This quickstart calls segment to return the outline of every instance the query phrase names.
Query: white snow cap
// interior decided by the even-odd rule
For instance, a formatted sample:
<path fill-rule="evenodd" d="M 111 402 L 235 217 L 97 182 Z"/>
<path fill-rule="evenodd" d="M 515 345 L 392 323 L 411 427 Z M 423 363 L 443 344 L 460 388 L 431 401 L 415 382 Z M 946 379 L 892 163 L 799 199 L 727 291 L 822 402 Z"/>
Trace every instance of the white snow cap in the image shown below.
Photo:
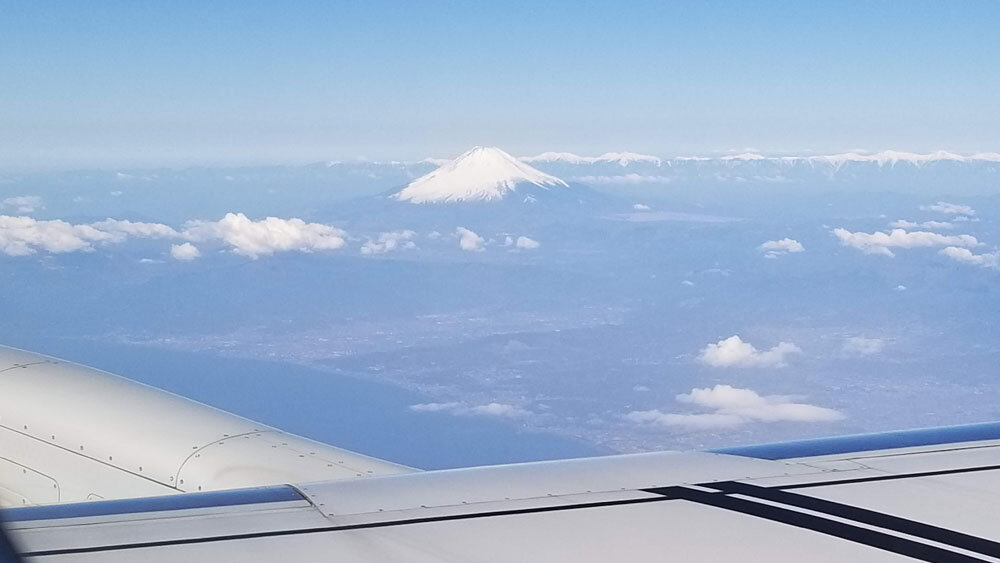
<path fill-rule="evenodd" d="M 587 157 L 565 152 L 545 152 L 535 156 L 520 157 L 521 162 L 561 162 L 573 164 L 616 163 L 622 166 L 626 166 L 634 162 L 643 162 L 659 165 L 663 162 L 659 157 L 631 152 L 609 152 L 596 157 Z"/>
<path fill-rule="evenodd" d="M 397 200 L 415 203 L 476 201 L 490 201 L 499 200 L 515 190 L 518 184 L 528 183 L 546 189 L 556 186 L 568 187 L 567 183 L 560 179 L 537 170 L 495 147 L 476 147 L 434 171 L 415 180 L 393 196 Z"/>

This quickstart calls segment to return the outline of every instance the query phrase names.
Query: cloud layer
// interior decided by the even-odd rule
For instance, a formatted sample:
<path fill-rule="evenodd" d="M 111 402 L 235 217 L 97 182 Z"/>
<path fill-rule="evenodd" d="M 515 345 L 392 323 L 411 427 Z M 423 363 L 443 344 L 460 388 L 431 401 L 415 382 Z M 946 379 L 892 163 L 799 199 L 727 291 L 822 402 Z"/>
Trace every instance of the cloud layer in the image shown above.
<path fill-rule="evenodd" d="M 715 367 L 782 367 L 786 365 L 786 361 L 789 356 L 802 353 L 801 349 L 793 343 L 785 342 L 780 342 L 769 350 L 763 351 L 758 350 L 751 344 L 743 341 L 737 334 L 713 344 L 708 344 L 701 352 L 698 359 L 704 364 Z"/>
<path fill-rule="evenodd" d="M 970 235 L 945 235 L 924 231 L 907 231 L 903 229 L 894 229 L 888 233 L 884 232 L 865 233 L 861 232 L 851 232 L 842 228 L 837 228 L 832 231 L 843 245 L 858 249 L 867 254 L 894 256 L 891 248 L 901 248 L 906 249 L 924 247 L 944 246 L 975 247 L 981 244 L 976 238 Z"/>
<path fill-rule="evenodd" d="M 885 344 L 883 340 L 876 338 L 854 337 L 847 337 L 842 344 L 842 352 L 847 355 L 852 356 L 868 356 L 880 353 L 883 349 Z"/>
<path fill-rule="evenodd" d="M 413 230 L 403 230 L 401 231 L 382 232 L 376 239 L 370 239 L 362 245 L 360 252 L 366 255 L 381 254 L 397 250 L 412 249 L 416 249 L 416 243 L 412 240 L 416 234 Z"/>
<path fill-rule="evenodd" d="M 1000 269 L 1000 252 L 975 254 L 966 248 L 952 247 L 947 247 L 938 252 L 941 254 L 953 260 L 963 263 L 993 269 Z"/>
<path fill-rule="evenodd" d="M 37 210 L 44 208 L 42 198 L 38 196 L 15 196 L 8 197 L 0 201 L 0 209 L 12 209 L 18 213 L 32 213 Z"/>
<path fill-rule="evenodd" d="M 445 403 L 426 403 L 410 405 L 409 410 L 416 412 L 442 412 L 460 416 L 488 416 L 514 418 L 528 416 L 531 412 L 514 405 L 493 402 L 480 405 L 471 406 L 456 402 L 447 402 Z"/>
<path fill-rule="evenodd" d="M 844 415 L 836 410 L 798 402 L 787 396 L 763 396 L 752 390 L 733 387 L 729 385 L 716 385 L 710 388 L 695 388 L 689 393 L 676 395 L 676 401 L 704 408 L 712 412 L 689 414 L 666 413 L 659 410 L 635 411 L 626 414 L 625 418 L 636 423 L 699 430 L 729 428 L 752 422 L 830 422 L 844 419 Z"/>
<path fill-rule="evenodd" d="M 968 216 L 975 215 L 975 210 L 968 205 L 956 204 L 940 201 L 935 204 L 922 206 L 921 206 L 920 210 L 933 211 L 950 215 L 963 215 Z"/>
<path fill-rule="evenodd" d="M 269 217 L 255 222 L 242 213 L 229 213 L 217 222 L 194 221 L 188 223 L 184 235 L 194 241 L 217 239 L 231 246 L 233 252 L 254 259 L 280 252 L 290 251 L 309 252 L 342 248 L 346 243 L 346 232 L 331 226 L 319 223 L 308 223 L 298 218 L 286 219 Z"/>
<path fill-rule="evenodd" d="M 894 228 L 907 229 L 914 229 L 918 228 L 931 229 L 951 229 L 955 227 L 951 222 L 941 221 L 927 221 L 920 223 L 918 223 L 902 219 L 890 222 L 889 226 Z"/>

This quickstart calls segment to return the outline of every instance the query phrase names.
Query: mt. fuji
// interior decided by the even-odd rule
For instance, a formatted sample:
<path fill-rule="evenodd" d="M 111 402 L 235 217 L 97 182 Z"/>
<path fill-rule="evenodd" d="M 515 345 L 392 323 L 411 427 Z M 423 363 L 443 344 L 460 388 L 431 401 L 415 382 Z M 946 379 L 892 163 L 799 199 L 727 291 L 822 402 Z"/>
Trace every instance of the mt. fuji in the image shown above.
<path fill-rule="evenodd" d="M 568 189 L 570 185 L 561 179 L 542 172 L 515 158 L 498 148 L 477 146 L 435 170 L 415 180 L 390 197 L 399 201 L 416 203 L 489 202 L 498 201 L 519 192 L 526 202 L 534 201 L 538 195 L 545 192 Z"/>

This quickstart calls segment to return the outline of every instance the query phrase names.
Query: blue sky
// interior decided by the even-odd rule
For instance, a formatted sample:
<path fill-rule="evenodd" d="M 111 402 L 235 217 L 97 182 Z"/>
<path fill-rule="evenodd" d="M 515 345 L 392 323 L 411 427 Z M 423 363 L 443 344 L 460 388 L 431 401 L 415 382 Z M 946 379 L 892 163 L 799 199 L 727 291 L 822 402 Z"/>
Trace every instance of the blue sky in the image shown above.
<path fill-rule="evenodd" d="M 588 154 L 625 149 L 666 155 L 752 148 L 773 152 L 831 152 L 853 149 L 955 150 L 961 152 L 1000 151 L 1000 74 L 998 70 L 1000 3 L 992 2 L 360 2 L 0 2 L 0 169 L 302 162 L 349 158 L 416 158 L 453 155 L 474 144 L 496 144 L 518 155 L 556 149 Z"/>

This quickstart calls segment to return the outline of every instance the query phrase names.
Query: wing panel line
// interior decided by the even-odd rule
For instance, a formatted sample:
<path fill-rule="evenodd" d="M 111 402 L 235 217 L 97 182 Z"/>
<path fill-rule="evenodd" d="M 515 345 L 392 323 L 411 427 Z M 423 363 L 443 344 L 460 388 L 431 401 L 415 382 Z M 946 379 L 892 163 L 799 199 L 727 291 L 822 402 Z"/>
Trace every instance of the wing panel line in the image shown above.
<path fill-rule="evenodd" d="M 1000 543 L 983 538 L 928 524 L 854 506 L 784 491 L 778 488 L 771 488 L 731 481 L 699 485 L 708 488 L 712 488 L 730 495 L 735 494 L 757 498 L 834 516 L 870 525 L 993 557 L 1000 557 Z"/>

